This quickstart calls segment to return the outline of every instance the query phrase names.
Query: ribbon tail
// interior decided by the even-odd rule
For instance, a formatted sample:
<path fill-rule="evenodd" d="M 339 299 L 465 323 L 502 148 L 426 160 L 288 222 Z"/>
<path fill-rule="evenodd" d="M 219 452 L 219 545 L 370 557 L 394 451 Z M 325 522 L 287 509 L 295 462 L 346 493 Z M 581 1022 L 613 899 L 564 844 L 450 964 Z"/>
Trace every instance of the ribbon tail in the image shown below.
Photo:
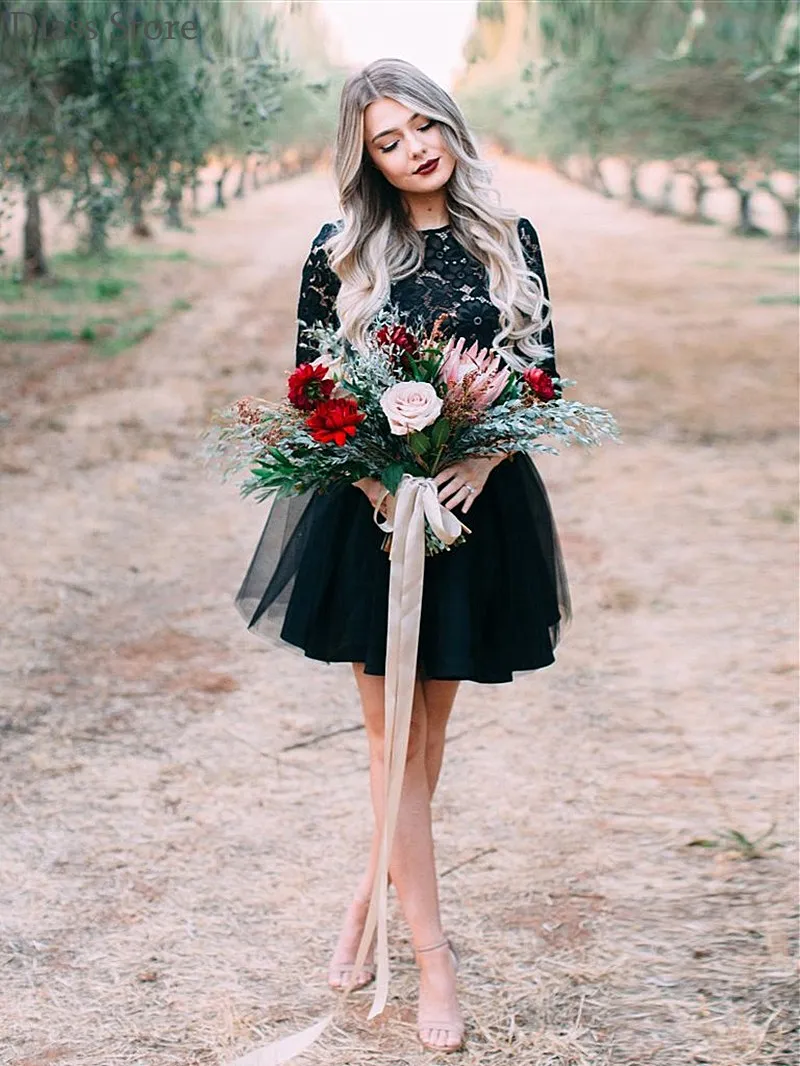
<path fill-rule="evenodd" d="M 395 514 L 395 530 L 390 559 L 389 616 L 387 635 L 385 681 L 384 792 L 384 810 L 382 844 L 377 871 L 379 902 L 384 905 L 388 894 L 388 873 L 404 778 L 414 694 L 424 563 L 424 516 L 418 478 L 402 482 L 398 493 Z M 380 914 L 376 960 L 376 991 L 368 1019 L 382 1012 L 387 1002 L 389 978 L 387 919 L 383 908 Z"/>
<path fill-rule="evenodd" d="M 234 1061 L 230 1066 L 281 1066 L 309 1048 L 322 1034 L 334 1017 L 333 1013 L 321 1019 L 307 1028 L 299 1032 L 288 1036 L 257 1049 Z"/>
<path fill-rule="evenodd" d="M 343 1009 L 344 1002 L 363 963 L 374 931 L 377 927 L 376 962 L 376 991 L 368 1019 L 383 1012 L 388 997 L 389 971 L 387 920 L 389 867 L 404 778 L 415 687 L 425 561 L 425 517 L 428 512 L 425 479 L 405 475 L 398 489 L 394 517 L 391 553 L 385 678 L 384 811 L 380 852 L 365 925 L 349 981 L 335 1011 L 299 1032 L 272 1042 L 236 1060 L 229 1066 L 281 1066 L 309 1048 Z M 434 512 L 434 520 L 445 535 L 455 539 L 452 522 L 447 529 L 441 517 Z"/>

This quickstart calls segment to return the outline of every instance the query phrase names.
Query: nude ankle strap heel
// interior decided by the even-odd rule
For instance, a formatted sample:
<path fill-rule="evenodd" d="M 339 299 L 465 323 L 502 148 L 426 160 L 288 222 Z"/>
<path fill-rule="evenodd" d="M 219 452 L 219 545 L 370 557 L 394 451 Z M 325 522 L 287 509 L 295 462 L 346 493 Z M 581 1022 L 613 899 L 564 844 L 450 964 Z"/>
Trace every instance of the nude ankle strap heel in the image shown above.
<path fill-rule="evenodd" d="M 449 947 L 453 961 L 455 971 L 458 972 L 460 965 L 460 956 L 451 938 L 446 936 L 441 941 L 425 947 L 415 949 L 416 953 L 419 954 L 439 949 L 446 945 Z"/>
<path fill-rule="evenodd" d="M 421 1016 L 418 1011 L 417 1022 L 417 1035 L 422 1046 L 428 1049 L 442 1053 L 456 1051 L 464 1046 L 464 1025 L 463 1018 L 456 1022 L 451 1019 L 445 1020 L 438 1020 Z M 459 969 L 460 957 L 451 939 L 445 936 L 441 941 L 416 950 L 417 954 L 433 951 L 445 946 L 449 948 L 455 971 Z M 444 1044 L 425 1040 L 423 1034 L 434 1031 L 444 1031 L 451 1035 L 451 1040 Z"/>

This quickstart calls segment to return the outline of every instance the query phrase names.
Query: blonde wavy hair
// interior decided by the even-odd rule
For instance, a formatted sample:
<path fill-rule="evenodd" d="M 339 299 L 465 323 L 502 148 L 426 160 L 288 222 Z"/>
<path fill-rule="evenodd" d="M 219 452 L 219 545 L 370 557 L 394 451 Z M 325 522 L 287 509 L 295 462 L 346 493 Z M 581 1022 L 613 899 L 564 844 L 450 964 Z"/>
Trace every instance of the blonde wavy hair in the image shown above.
<path fill-rule="evenodd" d="M 370 103 L 386 96 L 438 123 L 443 141 L 457 162 L 444 190 L 452 233 L 462 246 L 487 268 L 489 297 L 498 309 L 500 328 L 492 343 L 508 364 L 520 371 L 553 352 L 536 339 L 550 320 L 550 301 L 545 297 L 541 281 L 526 264 L 517 228 L 518 214 L 500 205 L 497 191 L 491 186 L 491 168 L 479 158 L 477 148 L 460 109 L 450 95 L 414 65 L 393 57 L 373 62 L 347 80 L 342 90 L 334 161 L 343 225 L 326 243 L 330 265 L 341 281 L 336 305 L 343 337 L 357 348 L 364 349 L 368 327 L 389 296 L 391 282 L 408 276 L 423 266 L 425 239 L 412 225 L 398 189 L 389 183 L 371 161 L 364 143 L 364 111 Z"/>

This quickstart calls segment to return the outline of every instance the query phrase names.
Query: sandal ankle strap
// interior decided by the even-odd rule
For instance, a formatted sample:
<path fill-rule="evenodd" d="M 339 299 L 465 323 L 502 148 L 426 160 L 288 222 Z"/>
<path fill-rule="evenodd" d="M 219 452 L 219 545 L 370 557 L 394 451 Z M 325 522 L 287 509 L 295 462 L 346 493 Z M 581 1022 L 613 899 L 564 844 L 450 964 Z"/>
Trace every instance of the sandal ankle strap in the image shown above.
<path fill-rule="evenodd" d="M 437 943 L 424 947 L 414 949 L 419 953 L 431 951 L 442 947 L 446 945 L 450 946 L 450 938 L 445 937 Z"/>

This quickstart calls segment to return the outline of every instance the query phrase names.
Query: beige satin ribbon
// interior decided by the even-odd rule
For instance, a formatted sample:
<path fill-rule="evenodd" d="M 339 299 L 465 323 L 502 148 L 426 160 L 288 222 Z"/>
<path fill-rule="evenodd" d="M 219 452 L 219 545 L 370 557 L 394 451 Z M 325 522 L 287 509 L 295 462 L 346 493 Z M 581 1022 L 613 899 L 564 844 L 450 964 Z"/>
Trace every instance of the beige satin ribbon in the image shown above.
<path fill-rule="evenodd" d="M 437 484 L 431 479 L 404 474 L 398 488 L 393 518 L 381 525 L 379 509 L 389 490 L 382 493 L 375 506 L 373 517 L 380 529 L 393 533 L 391 549 L 385 676 L 384 779 L 384 814 L 379 855 L 364 929 L 348 983 L 337 1010 L 304 1029 L 265 1046 L 235 1061 L 231 1066 L 281 1066 L 312 1045 L 341 1010 L 356 976 L 363 965 L 374 932 L 377 925 L 375 994 L 368 1018 L 372 1019 L 383 1011 L 387 1001 L 389 984 L 388 925 L 387 915 L 389 866 L 404 777 L 415 686 L 425 562 L 425 519 L 444 544 L 451 545 L 465 527 L 455 515 L 439 501 Z"/>

